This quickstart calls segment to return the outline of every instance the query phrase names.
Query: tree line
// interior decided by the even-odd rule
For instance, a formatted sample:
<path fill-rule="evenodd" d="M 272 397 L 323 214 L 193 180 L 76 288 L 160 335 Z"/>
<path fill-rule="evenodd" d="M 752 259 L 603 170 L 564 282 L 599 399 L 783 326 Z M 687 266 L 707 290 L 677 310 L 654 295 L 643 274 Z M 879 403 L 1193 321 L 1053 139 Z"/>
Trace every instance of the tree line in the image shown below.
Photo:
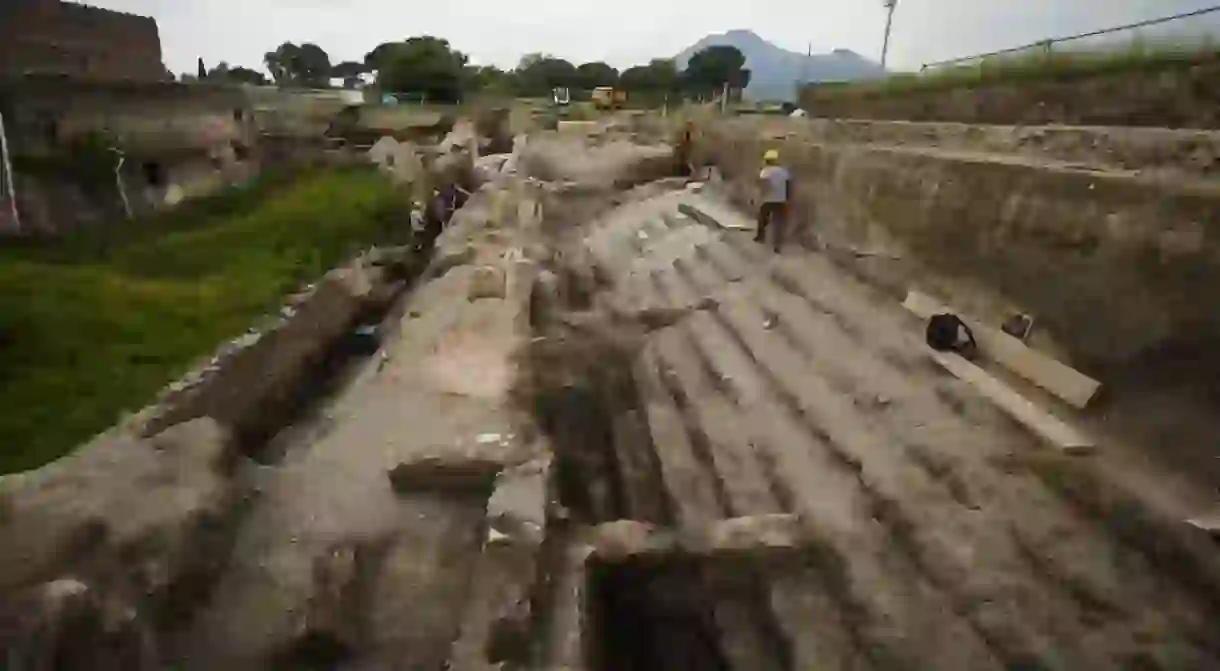
<path fill-rule="evenodd" d="M 244 83 L 316 88 L 328 87 L 332 79 L 343 79 L 346 87 L 354 87 L 363 75 L 375 74 L 378 87 L 383 91 L 416 95 L 436 102 L 457 102 L 470 95 L 484 93 L 528 97 L 546 96 L 556 87 L 585 90 L 608 85 L 651 97 L 711 97 L 726 87 L 739 90 L 748 85 L 751 74 L 740 51 L 733 46 L 712 46 L 693 55 L 683 71 L 670 59 L 656 59 L 621 71 L 603 62 L 577 64 L 545 53 L 527 53 L 513 70 L 469 64 L 469 57 L 451 46 L 447 40 L 431 36 L 419 36 L 379 45 L 358 61 L 343 61 L 333 65 L 327 52 L 315 44 L 286 42 L 264 56 L 264 64 L 272 79 L 257 71 L 222 63 L 208 70 L 200 59 L 196 78 Z"/>

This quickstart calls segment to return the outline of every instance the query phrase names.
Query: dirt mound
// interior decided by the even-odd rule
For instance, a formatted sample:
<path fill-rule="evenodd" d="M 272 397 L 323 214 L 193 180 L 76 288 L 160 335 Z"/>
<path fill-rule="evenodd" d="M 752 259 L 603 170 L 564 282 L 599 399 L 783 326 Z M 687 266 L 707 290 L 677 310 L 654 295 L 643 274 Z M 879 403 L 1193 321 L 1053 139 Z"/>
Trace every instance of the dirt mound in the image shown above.
<path fill-rule="evenodd" d="M 546 134 L 531 138 L 524 149 L 522 158 L 527 175 L 545 181 L 566 181 L 589 187 L 628 187 L 667 176 L 673 172 L 672 147 L 663 144 L 640 145 L 624 139 L 616 139 L 594 147 L 584 138 Z"/>
<path fill-rule="evenodd" d="M 106 435 L 75 454 L 38 471 L 0 478 L 0 643 L 14 668 L 107 669 L 157 669 L 153 631 L 164 629 L 194 603 L 200 586 L 222 566 L 232 524 L 240 515 L 236 485 L 223 471 L 229 439 L 223 428 L 206 417 L 181 424 L 143 441 L 127 435 Z"/>

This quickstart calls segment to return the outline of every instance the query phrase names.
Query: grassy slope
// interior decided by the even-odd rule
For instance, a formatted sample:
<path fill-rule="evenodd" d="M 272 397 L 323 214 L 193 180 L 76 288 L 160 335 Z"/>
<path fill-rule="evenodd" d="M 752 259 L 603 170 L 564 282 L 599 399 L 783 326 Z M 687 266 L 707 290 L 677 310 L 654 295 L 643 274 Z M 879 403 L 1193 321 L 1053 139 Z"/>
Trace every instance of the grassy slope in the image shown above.
<path fill-rule="evenodd" d="M 307 174 L 290 184 L 263 185 L 186 206 L 176 218 L 173 213 L 110 233 L 106 241 L 78 239 L 51 246 L 0 250 L 0 473 L 36 467 L 65 454 L 76 445 L 113 424 L 123 411 L 142 407 L 165 385 L 226 339 L 241 333 L 261 314 L 276 307 L 284 293 L 321 274 L 358 249 L 403 225 L 404 198 L 374 172 L 349 171 Z"/>
<path fill-rule="evenodd" d="M 1094 50 L 1040 52 L 1032 51 L 997 56 L 966 63 L 938 68 L 919 73 L 897 73 L 876 81 L 817 86 L 813 89 L 815 98 L 902 94 L 906 92 L 966 88 L 1001 82 L 1015 83 L 1047 79 L 1060 79 L 1092 76 L 1115 72 L 1155 70 L 1211 61 L 1220 57 L 1220 50 L 1209 44 L 1199 45 L 1195 43 L 1184 45 L 1133 42 L 1120 47 Z"/>

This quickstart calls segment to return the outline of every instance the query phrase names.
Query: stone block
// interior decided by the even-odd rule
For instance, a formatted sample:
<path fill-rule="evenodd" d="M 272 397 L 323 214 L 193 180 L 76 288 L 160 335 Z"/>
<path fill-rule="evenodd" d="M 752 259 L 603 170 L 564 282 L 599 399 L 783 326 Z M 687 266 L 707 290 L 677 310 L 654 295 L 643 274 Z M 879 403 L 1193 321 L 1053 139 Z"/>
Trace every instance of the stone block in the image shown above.
<path fill-rule="evenodd" d="M 506 283 L 506 275 L 504 269 L 496 266 L 485 265 L 477 267 L 471 275 L 468 293 L 468 301 L 474 301 L 485 298 L 497 298 L 502 299 L 506 297 L 507 290 Z"/>
<path fill-rule="evenodd" d="M 503 467 L 501 463 L 489 460 L 465 458 L 459 459 L 447 459 L 443 457 L 429 456 L 414 461 L 401 463 L 387 473 L 394 490 L 401 494 L 422 491 L 448 490 L 453 491 L 490 491 L 497 476 Z"/>

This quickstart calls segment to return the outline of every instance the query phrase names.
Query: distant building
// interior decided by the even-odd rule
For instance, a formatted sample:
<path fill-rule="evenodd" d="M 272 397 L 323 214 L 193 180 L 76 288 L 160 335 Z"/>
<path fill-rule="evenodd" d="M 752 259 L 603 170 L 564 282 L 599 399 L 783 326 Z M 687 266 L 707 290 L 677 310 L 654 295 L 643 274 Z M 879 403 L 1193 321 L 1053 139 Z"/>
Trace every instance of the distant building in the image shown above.
<path fill-rule="evenodd" d="M 0 78 L 27 74 L 64 75 L 76 78 L 98 80 L 160 81 L 169 77 L 163 63 L 158 27 L 154 19 L 57 0 L 0 0 Z"/>

